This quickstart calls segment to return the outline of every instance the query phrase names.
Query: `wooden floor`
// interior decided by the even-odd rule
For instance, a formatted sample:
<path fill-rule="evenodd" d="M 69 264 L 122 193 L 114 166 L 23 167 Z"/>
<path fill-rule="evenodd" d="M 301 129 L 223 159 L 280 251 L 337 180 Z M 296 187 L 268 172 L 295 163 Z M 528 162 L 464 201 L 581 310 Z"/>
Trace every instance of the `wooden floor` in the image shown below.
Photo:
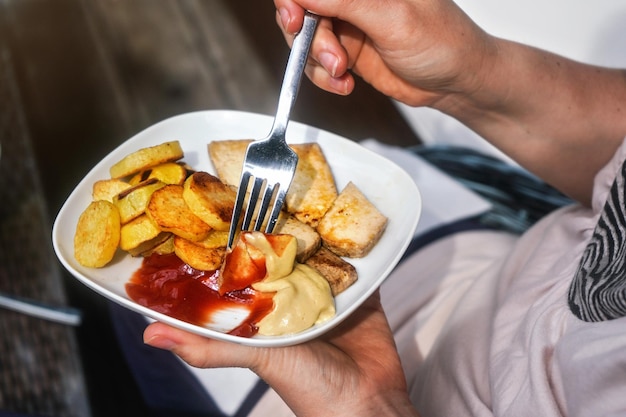
<path fill-rule="evenodd" d="M 270 114 L 274 111 L 288 49 L 274 21 L 274 10 L 272 1 L 247 2 L 228 0 L 0 0 L 0 52 L 15 74 L 13 82 L 23 111 L 25 135 L 30 138 L 50 223 L 68 194 L 87 171 L 118 144 L 149 125 L 176 114 L 205 109 L 234 109 Z M 76 330 L 78 352 L 92 414 L 98 416 L 147 415 L 114 340 L 104 301 L 63 273 L 69 303 L 85 311 L 84 324 Z M 318 90 L 305 79 L 292 118 L 356 140 L 373 137 L 391 144 L 412 145 L 419 142 L 390 101 L 360 81 L 352 97 L 339 97 Z M 49 231 L 40 238 L 48 242 Z"/>

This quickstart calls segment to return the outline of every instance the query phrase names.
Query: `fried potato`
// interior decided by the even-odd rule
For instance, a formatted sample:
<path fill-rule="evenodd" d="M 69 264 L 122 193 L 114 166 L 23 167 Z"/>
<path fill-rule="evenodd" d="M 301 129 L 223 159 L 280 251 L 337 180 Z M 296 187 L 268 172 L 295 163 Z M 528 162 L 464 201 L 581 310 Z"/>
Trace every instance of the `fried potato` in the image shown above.
<path fill-rule="evenodd" d="M 208 237 L 195 243 L 203 247 L 208 249 L 215 248 L 226 247 L 228 243 L 228 239 L 229 233 L 228 231 L 222 231 L 212 230 Z"/>
<path fill-rule="evenodd" d="M 150 199 L 153 192 L 165 186 L 166 184 L 154 178 L 142 182 L 128 189 L 123 191 L 114 197 L 113 201 L 119 211 L 122 224 L 126 223 L 143 214 Z"/>
<path fill-rule="evenodd" d="M 175 235 L 173 242 L 174 253 L 184 262 L 196 269 L 207 271 L 211 271 L 218 270 L 222 264 L 226 251 L 226 247 L 208 248 L 203 247 L 195 243 Z"/>
<path fill-rule="evenodd" d="M 94 201 L 101 200 L 105 200 L 113 203 L 113 198 L 121 192 L 131 187 L 129 183 L 119 179 L 107 179 L 97 181 L 93 184 L 92 191 L 92 197 Z"/>
<path fill-rule="evenodd" d="M 149 249 L 141 253 L 141 256 L 146 257 L 152 255 L 152 254 L 165 255 L 174 253 L 174 241 L 175 235 L 170 233 L 166 233 L 169 235 L 167 239 L 161 243 L 156 246 Z"/>
<path fill-rule="evenodd" d="M 146 170 L 140 172 L 133 176 L 129 181 L 130 185 L 135 185 L 146 180 L 154 178 L 166 184 L 175 184 L 182 185 L 186 179 L 188 171 L 186 167 L 179 163 L 172 162 L 168 162 L 163 164 L 157 165 Z"/>
<path fill-rule="evenodd" d="M 168 232 L 162 232 L 153 238 L 142 242 L 134 248 L 128 249 L 128 252 L 131 256 L 136 257 L 145 256 L 146 253 L 150 253 L 154 252 L 158 250 L 158 248 L 162 248 L 162 245 L 169 240 L 170 240 L 173 235 Z"/>
<path fill-rule="evenodd" d="M 329 283 L 333 296 L 336 296 L 352 285 L 358 279 L 358 275 L 354 266 L 342 258 L 332 252 L 326 248 L 321 247 L 317 252 L 307 259 L 304 263 L 318 271 Z"/>
<path fill-rule="evenodd" d="M 74 255 L 76 260 L 83 266 L 96 268 L 103 267 L 112 260 L 118 247 L 120 240 L 120 219 L 118 210 L 112 203 L 105 200 L 98 200 L 90 203 L 79 218 L 75 232 L 74 241 Z"/>
<path fill-rule="evenodd" d="M 165 142 L 159 145 L 140 149 L 128 155 L 114 165 L 110 167 L 110 174 L 112 178 L 123 178 L 148 169 L 155 166 L 163 163 L 176 161 L 183 158 L 184 154 L 180 145 L 179 141 L 173 141 L 169 142 Z"/>
<path fill-rule="evenodd" d="M 355 258 L 364 257 L 378 241 L 386 227 L 388 219 L 368 200 L 351 181 L 342 191 L 318 225 L 317 230 L 321 237 L 324 245 L 337 255 Z"/>
<path fill-rule="evenodd" d="M 120 249 L 127 251 L 140 253 L 141 249 L 139 246 L 158 237 L 162 232 L 152 220 L 144 214 L 125 224 L 121 228 Z"/>
<path fill-rule="evenodd" d="M 218 178 L 206 172 L 195 172 L 185 181 L 184 186 L 183 197 L 185 202 L 193 213 L 215 230 L 224 231 L 229 230 L 236 197 L 236 191 L 224 183 Z"/>
<path fill-rule="evenodd" d="M 184 238 L 193 241 L 199 241 L 207 238 L 212 229 L 202 220 L 191 211 L 183 198 L 183 186 L 177 185 L 167 185 L 154 192 L 146 208 L 146 215 L 163 231 L 167 231 Z"/>
<path fill-rule="evenodd" d="M 298 154 L 299 159 L 295 175 L 286 197 L 286 210 L 291 213 L 302 222 L 315 227 L 336 198 L 338 193 L 330 167 L 318 143 L 307 143 L 305 144 L 291 144 L 291 148 Z M 209 155 L 219 177 L 224 183 L 235 186 L 239 185 L 241 171 L 247 146 L 252 140 L 226 140 L 224 141 L 213 141 L 208 145 Z"/>

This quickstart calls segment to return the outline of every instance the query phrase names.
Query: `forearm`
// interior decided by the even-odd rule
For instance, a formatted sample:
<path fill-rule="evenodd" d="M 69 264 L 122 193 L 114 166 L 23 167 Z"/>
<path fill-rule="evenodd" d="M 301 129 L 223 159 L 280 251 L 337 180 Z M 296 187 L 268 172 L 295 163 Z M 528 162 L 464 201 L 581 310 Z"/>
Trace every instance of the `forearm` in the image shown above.
<path fill-rule="evenodd" d="M 434 107 L 456 118 L 474 130 L 519 163 L 564 192 L 584 203 L 589 202 L 593 178 L 597 172 L 609 159 L 626 135 L 626 76 L 623 71 L 600 68 L 582 64 L 539 50 L 503 40 L 494 40 L 494 47 L 483 61 L 483 79 L 474 91 L 451 94 L 437 102 Z"/>

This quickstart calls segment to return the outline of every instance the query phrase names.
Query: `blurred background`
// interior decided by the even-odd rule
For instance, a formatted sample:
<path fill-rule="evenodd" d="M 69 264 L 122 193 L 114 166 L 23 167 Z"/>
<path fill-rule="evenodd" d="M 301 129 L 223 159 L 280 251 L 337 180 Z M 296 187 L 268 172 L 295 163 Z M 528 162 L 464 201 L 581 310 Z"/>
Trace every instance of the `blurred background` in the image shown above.
<path fill-rule="evenodd" d="M 119 144 L 155 122 L 181 113 L 209 109 L 228 109 L 273 114 L 289 49 L 275 23 L 275 8 L 272 1 L 187 0 L 0 0 L 0 143 L 3 147 L 0 162 L 0 292 L 60 306 L 70 306 L 82 312 L 82 322 L 78 327 L 55 323 L 0 308 L 0 411 L 43 416 L 148 416 L 116 342 L 105 300 L 70 277 L 57 262 L 50 244 L 51 225 L 66 197 L 89 169 Z M 391 144 L 414 145 L 419 142 L 411 128 L 392 103 L 361 82 L 353 96 L 339 97 L 317 90 L 305 78 L 292 118 L 356 140 L 373 137 Z"/>
<path fill-rule="evenodd" d="M 69 306 L 81 312 L 83 321 L 78 326 L 56 323 L 0 308 L 0 416 L 145 416 L 150 415 L 116 342 L 106 301 L 69 276 L 57 262 L 50 243 L 51 225 L 66 197 L 89 169 L 119 144 L 155 122 L 186 112 L 210 109 L 228 109 L 273 114 L 289 49 L 276 25 L 273 1 L 193 0 L 0 0 L 0 239 L 0 295 L 20 296 L 58 306 Z M 622 0 L 541 0 L 522 2 L 511 0 L 456 0 L 472 17 L 493 34 L 538 46 L 584 62 L 626 67 L 626 3 Z M 390 101 L 359 80 L 352 96 L 340 97 L 318 90 L 305 78 L 292 118 L 358 141 L 371 137 L 387 144 L 410 147 L 420 144 L 467 144 L 501 156 L 453 120 L 427 109 L 410 109 Z"/>

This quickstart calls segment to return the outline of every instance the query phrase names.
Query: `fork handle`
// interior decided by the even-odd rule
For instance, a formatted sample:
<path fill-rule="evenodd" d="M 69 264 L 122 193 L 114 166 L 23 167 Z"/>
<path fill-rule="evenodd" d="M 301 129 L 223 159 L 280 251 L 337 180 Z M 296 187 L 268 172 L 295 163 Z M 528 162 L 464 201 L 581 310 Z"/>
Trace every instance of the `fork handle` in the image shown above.
<path fill-rule="evenodd" d="M 299 33 L 295 36 L 289 56 L 279 97 L 277 110 L 272 128 L 270 134 L 271 138 L 284 138 L 291 111 L 295 102 L 298 92 L 303 72 L 306 65 L 310 48 L 317 24 L 319 20 L 319 16 L 306 12 L 304 18 L 303 26 Z"/>

